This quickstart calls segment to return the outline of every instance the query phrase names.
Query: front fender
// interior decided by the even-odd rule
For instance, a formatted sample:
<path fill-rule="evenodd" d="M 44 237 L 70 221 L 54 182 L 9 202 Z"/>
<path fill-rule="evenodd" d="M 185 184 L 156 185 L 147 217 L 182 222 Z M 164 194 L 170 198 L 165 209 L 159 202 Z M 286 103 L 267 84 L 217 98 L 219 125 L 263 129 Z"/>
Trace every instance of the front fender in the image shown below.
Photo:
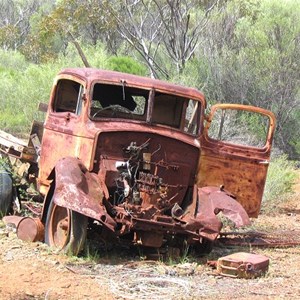
<path fill-rule="evenodd" d="M 187 223 L 187 228 L 194 230 L 199 230 L 199 235 L 204 238 L 214 241 L 218 236 L 222 227 L 222 223 L 217 216 L 218 212 L 222 212 L 224 216 L 230 220 L 235 223 L 236 227 L 239 227 L 251 224 L 247 213 L 240 203 L 235 200 L 230 194 L 224 191 L 217 187 L 209 186 L 208 187 L 198 188 L 198 205 L 194 217 L 190 217 Z"/>
<path fill-rule="evenodd" d="M 53 201 L 58 205 L 73 210 L 89 217 L 97 220 L 112 230 L 114 230 L 116 223 L 108 213 L 103 203 L 104 196 L 108 196 L 107 188 L 102 178 L 100 178 L 97 174 L 89 172 L 79 159 L 71 157 L 66 157 L 58 161 L 55 167 L 55 187 L 53 195 Z"/>

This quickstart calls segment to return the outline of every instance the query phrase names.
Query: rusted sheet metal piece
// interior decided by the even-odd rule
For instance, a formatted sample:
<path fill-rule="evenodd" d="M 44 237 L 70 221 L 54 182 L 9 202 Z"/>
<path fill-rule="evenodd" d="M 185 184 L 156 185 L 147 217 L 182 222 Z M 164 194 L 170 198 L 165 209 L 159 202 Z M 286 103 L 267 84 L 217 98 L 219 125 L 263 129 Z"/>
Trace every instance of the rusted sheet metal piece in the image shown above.
<path fill-rule="evenodd" d="M 204 207 L 208 207 L 207 202 L 214 208 L 214 214 L 221 212 L 229 219 L 234 222 L 237 227 L 245 226 L 246 225 L 250 225 L 250 220 L 246 212 L 242 206 L 234 199 L 230 193 L 226 191 L 216 187 L 206 187 L 198 189 L 198 193 L 200 201 L 200 208 L 205 202 L 206 206 Z M 202 209 L 200 212 L 203 215 Z"/>
<path fill-rule="evenodd" d="M 37 241 L 43 241 L 44 237 L 44 226 L 40 219 L 39 218 L 35 218 L 18 216 L 5 216 L 2 220 L 6 225 L 11 224 L 16 228 L 17 237 L 24 241 L 36 242 Z"/>
<path fill-rule="evenodd" d="M 259 232 L 255 231 L 243 232 L 227 232 L 221 233 L 218 242 L 227 246 L 245 246 L 249 247 L 249 246 L 270 248 L 287 247 L 291 247 L 300 245 L 300 231 L 289 231 L 283 230 L 285 231 L 267 232 Z"/>
<path fill-rule="evenodd" d="M 76 158 L 68 157 L 59 160 L 55 167 L 55 182 L 54 201 L 57 205 L 71 209 L 87 216 L 100 221 L 110 229 L 113 230 L 116 225 L 115 221 L 109 216 L 103 203 L 105 184 L 101 184 L 101 178 L 98 177 L 97 174 L 88 172 L 84 165 Z"/>
<path fill-rule="evenodd" d="M 198 227 L 202 228 L 199 233 L 201 237 L 206 238 L 210 240 L 215 240 L 218 236 L 222 227 L 222 223 L 221 222 L 216 215 L 220 212 L 230 220 L 238 227 L 249 225 L 250 223 L 249 217 L 243 207 L 234 199 L 230 195 L 230 194 L 216 187 L 206 187 L 198 189 L 198 193 L 199 203 L 196 214 L 196 217 L 191 219 L 188 223 L 187 228 L 194 228 Z"/>
<path fill-rule="evenodd" d="M 23 218 L 22 216 L 4 216 L 2 219 L 2 221 L 5 223 L 3 224 L 9 225 L 7 224 L 12 224 L 16 227 L 17 227 L 19 223 Z"/>
<path fill-rule="evenodd" d="M 40 219 L 39 218 L 23 217 L 18 224 L 17 229 L 17 234 L 18 238 L 24 241 L 32 242 L 43 241 L 44 239 L 44 226 Z"/>
<path fill-rule="evenodd" d="M 257 254 L 246 253 L 244 252 L 238 252 L 240 253 L 235 253 L 218 259 L 217 266 L 217 272 L 221 275 L 236 278 L 248 278 L 246 279 L 258 277 L 264 275 L 268 270 L 269 263 L 269 259 L 265 256 Z"/>

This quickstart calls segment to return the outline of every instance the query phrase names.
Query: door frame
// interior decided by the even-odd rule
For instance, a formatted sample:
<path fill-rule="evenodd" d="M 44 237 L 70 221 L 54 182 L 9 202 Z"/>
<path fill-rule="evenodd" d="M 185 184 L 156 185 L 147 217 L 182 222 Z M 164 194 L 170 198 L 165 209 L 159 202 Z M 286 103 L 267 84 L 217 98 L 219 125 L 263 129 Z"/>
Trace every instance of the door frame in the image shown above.
<path fill-rule="evenodd" d="M 212 107 L 210 113 L 207 117 L 203 132 L 200 138 L 201 149 L 196 182 L 199 187 L 210 186 L 219 186 L 230 192 L 243 206 L 250 217 L 257 217 L 260 209 L 267 173 L 275 128 L 276 120 L 275 115 L 269 111 L 258 107 L 236 104 L 217 104 Z M 269 127 L 267 132 L 265 145 L 261 148 L 236 144 L 224 141 L 217 140 L 209 137 L 208 132 L 215 113 L 219 109 L 241 110 L 260 114 L 269 118 Z"/>

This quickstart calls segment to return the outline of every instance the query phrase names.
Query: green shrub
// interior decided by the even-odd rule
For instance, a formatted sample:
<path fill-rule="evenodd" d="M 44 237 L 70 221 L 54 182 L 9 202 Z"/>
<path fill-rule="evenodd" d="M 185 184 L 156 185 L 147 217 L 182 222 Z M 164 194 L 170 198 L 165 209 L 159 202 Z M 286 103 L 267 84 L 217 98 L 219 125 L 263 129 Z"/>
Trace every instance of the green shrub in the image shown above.
<path fill-rule="evenodd" d="M 130 57 L 124 56 L 116 57 L 118 56 L 113 56 L 108 59 L 108 68 L 111 70 L 123 72 L 138 75 L 145 75 L 146 73 L 146 69 L 139 63 Z"/>
<path fill-rule="evenodd" d="M 0 118 L 0 128 L 5 131 L 7 131 L 20 137 L 26 136 L 29 132 L 33 119 L 41 119 L 41 117 L 38 113 L 37 108 L 39 102 L 48 102 L 51 87 L 53 79 L 59 68 L 56 67 L 50 64 L 38 66 L 33 64 L 28 63 L 26 67 L 22 66 L 18 69 L 17 65 L 13 73 L 8 67 L 0 72 L 0 86 L 1 90 L 0 101 L 0 107 L 1 111 Z M 11 58 L 13 64 L 14 57 Z"/>
<path fill-rule="evenodd" d="M 38 113 L 37 108 L 39 102 L 48 102 L 53 80 L 56 75 L 61 69 L 69 67 L 82 67 L 83 64 L 75 48 L 71 46 L 66 51 L 65 55 L 61 55 L 57 60 L 48 63 L 37 65 L 26 61 L 23 55 L 15 51 L 6 51 L 0 50 L 1 59 L 0 64 L 0 87 L 1 91 L 0 98 L 0 129 L 6 131 L 19 137 L 27 137 L 33 120 L 43 120 L 44 114 Z M 107 68 L 107 55 L 100 45 L 93 48 L 91 47 L 84 49 L 85 54 L 92 66 L 100 68 Z"/>
<path fill-rule="evenodd" d="M 102 69 L 107 68 L 108 60 L 108 56 L 104 48 L 100 43 L 95 46 L 82 46 L 82 49 L 87 60 L 91 67 Z M 83 62 L 78 53 L 78 52 L 73 44 L 69 44 L 67 48 L 64 53 L 59 56 L 57 61 L 50 63 L 60 67 L 60 69 L 64 68 L 73 67 L 84 67 Z"/>
<path fill-rule="evenodd" d="M 295 164 L 287 159 L 287 155 L 282 155 L 272 160 L 268 170 L 267 180 L 262 205 L 262 212 L 270 212 L 275 211 L 278 206 L 279 205 L 287 201 L 293 193 L 293 185 L 297 177 L 295 170 Z"/>

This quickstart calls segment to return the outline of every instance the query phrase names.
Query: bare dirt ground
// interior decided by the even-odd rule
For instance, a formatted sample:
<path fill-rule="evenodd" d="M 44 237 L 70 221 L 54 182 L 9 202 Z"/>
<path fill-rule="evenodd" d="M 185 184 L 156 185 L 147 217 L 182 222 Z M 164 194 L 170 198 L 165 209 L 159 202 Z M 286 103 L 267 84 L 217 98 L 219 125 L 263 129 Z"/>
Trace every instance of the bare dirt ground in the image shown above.
<path fill-rule="evenodd" d="M 88 255 L 80 258 L 68 257 L 54 251 L 42 243 L 26 243 L 17 239 L 15 233 L 0 223 L 0 299 L 26 300 L 31 299 L 155 299 L 282 299 L 300 299 L 300 246 L 271 247 L 235 246 L 230 246 L 219 243 L 209 256 L 199 259 L 191 257 L 183 257 L 176 261 L 172 259 L 165 261 L 143 260 L 140 256 L 121 249 L 117 249 L 110 252 Z M 255 221 L 249 230 L 262 231 L 286 241 L 300 241 L 300 177 L 295 187 L 295 193 L 291 201 L 283 205 L 281 211 L 273 215 L 262 215 Z M 270 260 L 269 272 L 264 276 L 254 279 L 236 279 L 217 275 L 213 269 L 205 263 L 209 260 L 214 260 L 222 256 L 241 251 L 266 255 Z"/>

